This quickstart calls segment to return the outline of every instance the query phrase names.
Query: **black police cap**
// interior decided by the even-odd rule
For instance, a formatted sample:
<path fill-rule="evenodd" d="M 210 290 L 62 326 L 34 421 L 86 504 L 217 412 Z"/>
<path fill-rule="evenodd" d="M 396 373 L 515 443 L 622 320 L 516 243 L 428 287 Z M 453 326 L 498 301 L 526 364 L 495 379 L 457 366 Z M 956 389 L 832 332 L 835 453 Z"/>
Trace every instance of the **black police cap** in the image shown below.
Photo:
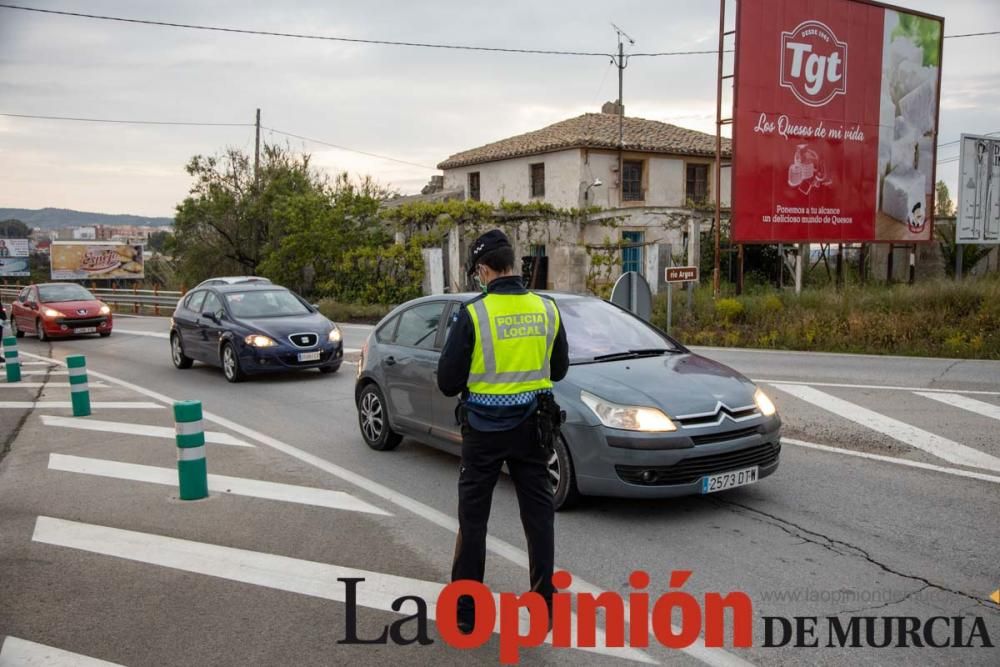
<path fill-rule="evenodd" d="M 489 252 L 506 247 L 512 247 L 508 238 L 500 229 L 494 229 L 482 235 L 470 246 L 468 263 L 466 267 L 468 276 L 472 276 L 481 257 Z"/>

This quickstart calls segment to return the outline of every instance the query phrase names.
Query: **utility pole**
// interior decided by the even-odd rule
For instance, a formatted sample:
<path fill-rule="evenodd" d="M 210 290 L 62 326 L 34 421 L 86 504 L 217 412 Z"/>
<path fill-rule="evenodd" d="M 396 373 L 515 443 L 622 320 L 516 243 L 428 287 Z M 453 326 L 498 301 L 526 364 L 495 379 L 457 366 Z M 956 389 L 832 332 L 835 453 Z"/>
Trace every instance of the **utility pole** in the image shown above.
<path fill-rule="evenodd" d="M 261 115 L 260 108 L 256 108 L 255 135 L 255 151 L 254 174 L 255 188 L 256 190 L 259 186 L 260 146 L 261 122 Z"/>
<path fill-rule="evenodd" d="M 635 44 L 634 40 L 618 26 L 612 23 L 612 27 L 616 31 L 618 38 L 618 51 L 617 58 L 611 57 L 618 70 L 618 97 L 617 101 L 619 120 L 618 180 L 619 206 L 623 200 L 623 163 L 624 133 L 623 122 L 624 116 L 623 93 L 623 72 L 628 65 L 623 46 L 623 36 L 631 45 Z"/>

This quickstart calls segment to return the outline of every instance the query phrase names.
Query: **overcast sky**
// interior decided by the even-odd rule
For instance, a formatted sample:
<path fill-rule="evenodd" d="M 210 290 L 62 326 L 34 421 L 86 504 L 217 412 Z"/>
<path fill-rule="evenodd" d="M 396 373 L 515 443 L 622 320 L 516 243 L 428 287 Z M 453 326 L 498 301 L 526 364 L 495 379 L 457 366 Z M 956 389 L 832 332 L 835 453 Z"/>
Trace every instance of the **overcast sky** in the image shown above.
<path fill-rule="evenodd" d="M 430 167 L 410 166 L 291 139 L 292 148 L 312 152 L 315 164 L 330 172 L 368 173 L 405 193 L 417 192 L 435 171 L 432 167 L 450 154 L 600 108 L 601 102 L 616 98 L 617 74 L 606 58 L 504 54 L 338 43 L 138 25 L 0 9 L 0 113 L 250 124 L 260 106 L 263 126 Z M 448 2 L 303 0 L 286 2 L 94 0 L 19 0 L 25 6 L 165 21 L 360 38 L 606 52 L 616 49 L 613 21 L 635 38 L 635 52 L 715 48 L 718 26 L 718 3 L 714 0 L 502 0 Z M 230 145 L 253 151 L 253 127 L 161 127 L 114 125 L 0 117 L 0 207 L 57 207 L 113 213 L 171 216 L 191 184 L 183 166 L 193 154 L 213 154 Z M 624 77 L 626 113 L 714 132 L 716 58 L 712 54 L 632 59 Z M 1000 36 L 945 40 L 940 143 L 956 140 L 960 134 L 1000 131 Z M 946 17 L 945 34 L 1000 30 L 1000 3 L 996 0 L 911 0 L 904 5 Z M 938 175 L 954 187 L 958 166 L 953 162 L 939 165 Z M 940 149 L 939 160 L 958 154 L 957 143 Z M 284 142 L 286 137 L 264 131 L 265 142 Z"/>

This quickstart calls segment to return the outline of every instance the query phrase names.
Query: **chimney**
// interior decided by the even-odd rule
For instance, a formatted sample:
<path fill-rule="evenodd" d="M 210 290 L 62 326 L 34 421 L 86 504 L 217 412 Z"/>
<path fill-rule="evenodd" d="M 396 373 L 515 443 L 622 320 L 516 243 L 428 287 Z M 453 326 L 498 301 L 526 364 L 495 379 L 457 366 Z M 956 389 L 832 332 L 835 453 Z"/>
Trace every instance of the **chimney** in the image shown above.
<path fill-rule="evenodd" d="M 444 190 L 444 175 L 432 175 L 429 183 L 423 187 L 421 194 L 427 195 Z"/>
<path fill-rule="evenodd" d="M 623 113 L 623 106 L 620 106 L 617 101 L 610 101 L 604 103 L 601 109 L 601 113 L 619 115 L 620 112 Z"/>

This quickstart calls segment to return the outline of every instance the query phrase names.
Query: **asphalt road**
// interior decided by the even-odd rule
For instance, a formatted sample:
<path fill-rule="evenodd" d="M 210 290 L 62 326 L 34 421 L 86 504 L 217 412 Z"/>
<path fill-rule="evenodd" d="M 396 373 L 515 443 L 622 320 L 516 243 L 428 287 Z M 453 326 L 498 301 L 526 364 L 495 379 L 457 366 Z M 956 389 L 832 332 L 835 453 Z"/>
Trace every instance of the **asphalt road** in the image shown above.
<path fill-rule="evenodd" d="M 1000 648 L 764 648 L 764 616 L 963 616 L 982 618 L 994 643 L 1000 642 L 1000 608 L 987 597 L 1000 587 L 1000 468 L 989 467 L 1000 460 L 1000 363 L 709 349 L 700 351 L 759 381 L 779 407 L 786 426 L 781 468 L 759 484 L 711 496 L 655 502 L 595 498 L 557 517 L 557 564 L 600 589 L 629 593 L 628 574 L 636 568 L 651 572 L 650 591 L 667 592 L 670 570 L 687 569 L 694 573 L 683 589 L 701 601 L 708 592 L 745 591 L 754 602 L 754 648 L 682 653 L 651 645 L 646 658 L 669 664 L 737 664 L 739 658 L 757 664 L 999 664 Z M 179 372 L 170 363 L 164 319 L 119 318 L 112 338 L 62 341 L 50 345 L 23 340 L 21 352 L 62 359 L 68 354 L 85 353 L 89 367 L 137 387 L 108 386 L 109 400 L 151 400 L 138 387 L 175 399 L 202 399 L 206 410 L 231 422 L 220 429 L 240 437 L 270 436 L 255 447 L 253 461 L 219 461 L 243 476 L 341 490 L 392 514 L 388 517 L 342 512 L 333 520 L 256 500 L 259 514 L 227 497 L 206 502 L 216 516 L 189 530 L 153 517 L 157 496 L 138 491 L 133 509 L 119 485 L 85 480 L 39 492 L 36 481 L 14 492 L 4 488 L 15 462 L 31 480 L 32 448 L 62 451 L 72 445 L 63 434 L 55 439 L 31 418 L 0 468 L 0 517 L 16 504 L 18 521 L 6 524 L 17 552 L 0 553 L 0 593 L 17 602 L 0 613 L 0 633 L 38 641 L 124 664 L 168 664 L 169 625 L 182 620 L 194 643 L 183 655 L 211 664 L 242 664 L 282 656 L 298 664 L 474 662 L 496 664 L 496 641 L 471 653 L 444 650 L 440 641 L 429 647 L 346 647 L 335 642 L 343 636 L 343 606 L 286 591 L 220 583 L 202 575 L 185 575 L 212 597 L 198 608 L 195 624 L 188 613 L 191 596 L 156 586 L 170 576 L 149 565 L 113 566 L 107 556 L 52 554 L 30 540 L 36 516 L 66 518 L 313 561 L 330 562 L 426 581 L 446 582 L 454 538 L 446 518 L 454 516 L 457 459 L 408 440 L 389 454 L 369 451 L 358 434 L 353 397 L 353 365 L 334 375 L 288 374 L 230 386 L 218 370 L 202 366 Z M 494 499 L 487 581 L 495 591 L 524 589 L 523 537 L 512 486 L 502 479 Z M 524 655 L 526 663 L 614 664 L 618 659 L 576 651 L 539 649 Z M 47 558 L 72 573 L 71 582 L 37 581 L 11 586 L 9 577 L 29 575 Z M 398 615 L 363 609 L 359 616 L 372 633 Z M 86 639 L 93 628 L 125 621 L 129 631 Z M 369 328 L 345 327 L 345 346 L 359 348 Z M 84 605 L 51 593 L 60 586 L 83 589 Z M 97 417 L 125 421 L 139 417 L 110 409 Z M 100 495 L 107 488 L 122 500 L 116 511 Z M 135 615 L 139 600 L 150 600 L 143 614 Z M 317 635 L 316 617 L 329 629 Z M 826 644 L 826 625 L 816 635 Z"/>

